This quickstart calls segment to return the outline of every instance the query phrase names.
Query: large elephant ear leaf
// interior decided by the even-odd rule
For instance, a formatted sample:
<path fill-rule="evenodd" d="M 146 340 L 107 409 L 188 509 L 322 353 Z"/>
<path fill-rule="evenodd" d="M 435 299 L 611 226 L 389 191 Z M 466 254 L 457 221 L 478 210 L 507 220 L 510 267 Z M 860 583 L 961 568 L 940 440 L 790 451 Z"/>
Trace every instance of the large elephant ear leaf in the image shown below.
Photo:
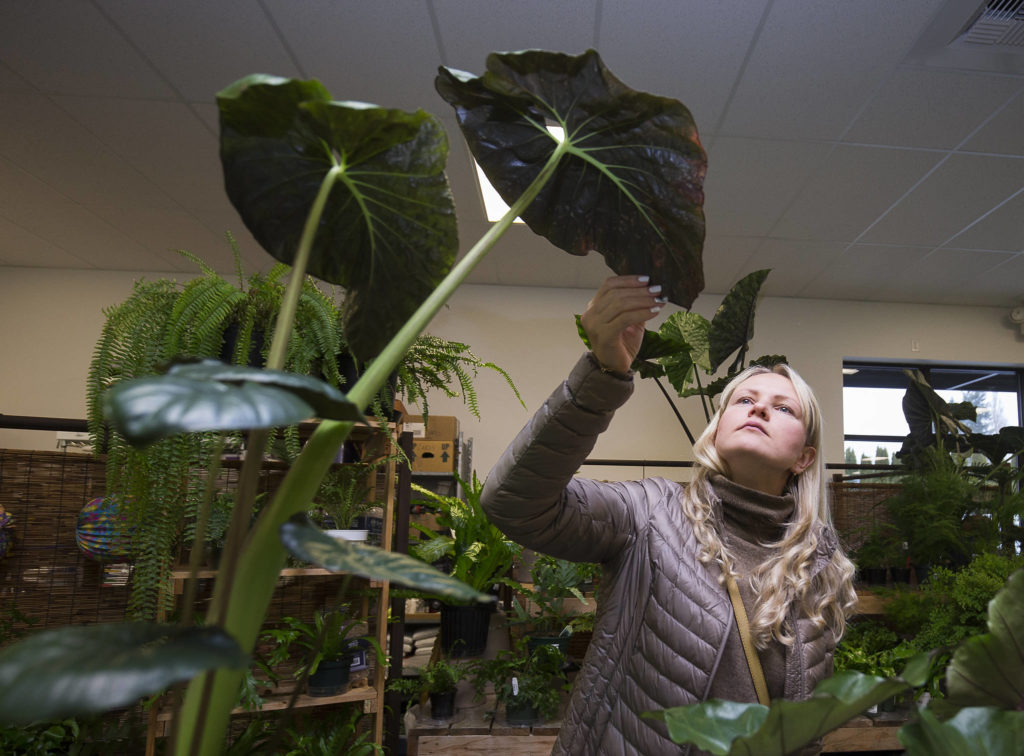
<path fill-rule="evenodd" d="M 473 601 L 488 603 L 494 600 L 492 596 L 477 591 L 468 585 L 409 555 L 390 551 L 356 542 L 338 541 L 327 535 L 301 515 L 283 523 L 280 530 L 282 543 L 293 556 L 335 572 L 344 572 L 369 579 L 390 580 L 409 588 L 456 601 Z"/>
<path fill-rule="evenodd" d="M 1019 570 L 1010 576 L 1005 587 L 990 601 L 988 609 L 988 633 L 970 638 L 958 647 L 946 671 L 947 701 L 950 705 L 962 707 L 987 706 L 1020 711 L 1024 710 L 1024 570 Z"/>
<path fill-rule="evenodd" d="M 1024 712 L 1002 710 L 990 707 L 974 707 L 963 709 L 944 723 L 927 709 L 920 709 L 916 719 L 900 728 L 899 740 L 906 748 L 907 756 L 963 756 L 967 754 L 984 754 L 988 756 L 1018 756 L 1021 744 L 1024 740 Z"/>
<path fill-rule="evenodd" d="M 741 350 L 741 355 L 745 352 L 754 334 L 754 321 L 758 296 L 762 285 L 771 270 L 765 269 L 752 272 L 736 283 L 729 291 L 712 319 L 709 337 L 709 350 L 710 372 L 715 372 L 732 353 Z"/>
<path fill-rule="evenodd" d="M 320 83 L 253 74 L 238 81 L 217 94 L 221 126 L 221 156 L 227 194 L 257 241 L 276 259 L 292 265 L 311 209 L 322 199 L 321 189 L 329 189 L 314 239 L 307 271 L 316 277 L 345 288 L 344 329 L 351 351 L 363 362 L 373 359 L 451 268 L 458 247 L 454 207 L 444 169 L 449 145 L 439 120 L 421 110 L 412 113 L 353 102 L 334 102 Z"/>
<path fill-rule="evenodd" d="M 233 638 L 219 629 L 139 623 L 73 626 L 40 632 L 0 652 L 0 722 L 21 724 L 39 720 L 93 714 L 136 703 L 141 697 L 156 693 L 206 670 L 222 667 L 242 668 L 250 661 Z"/>
<path fill-rule="evenodd" d="M 547 124 L 563 127 L 567 155 L 521 217 L 530 228 L 564 251 L 580 256 L 596 249 L 617 274 L 649 274 L 671 301 L 687 309 L 704 286 L 701 259 L 704 236 L 703 193 L 706 159 L 691 113 L 681 102 L 630 89 L 611 74 L 593 49 L 576 56 L 538 50 L 492 54 L 487 57 L 486 73 L 479 77 L 442 67 L 435 82 L 440 95 L 455 108 L 457 120 L 477 161 L 502 198 L 511 206 L 545 169 L 556 148 L 558 140 L 547 131 Z"/>

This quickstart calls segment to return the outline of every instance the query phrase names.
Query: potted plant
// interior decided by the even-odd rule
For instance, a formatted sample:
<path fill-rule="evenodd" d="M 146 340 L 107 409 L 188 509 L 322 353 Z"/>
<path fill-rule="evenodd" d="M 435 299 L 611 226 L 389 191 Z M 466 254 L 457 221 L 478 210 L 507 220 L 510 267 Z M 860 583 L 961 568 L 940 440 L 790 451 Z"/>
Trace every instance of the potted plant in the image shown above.
<path fill-rule="evenodd" d="M 429 699 L 431 718 L 441 720 L 451 718 L 454 713 L 454 701 L 458 685 L 473 666 L 467 662 L 454 662 L 443 657 L 438 657 L 418 669 L 415 677 L 398 678 L 389 683 L 388 689 L 403 695 Z"/>
<path fill-rule="evenodd" d="M 524 639 L 520 639 L 514 648 L 499 650 L 494 658 L 474 662 L 473 679 L 477 700 L 483 700 L 488 683 L 493 687 L 496 704 L 505 708 L 506 720 L 510 725 L 531 725 L 541 721 L 553 719 L 557 715 L 561 701 L 562 693 L 568 690 L 568 682 L 564 671 L 565 655 L 557 646 L 545 644 L 530 649 Z"/>
<path fill-rule="evenodd" d="M 312 623 L 291 616 L 282 618 L 283 627 L 266 631 L 278 642 L 278 650 L 272 657 L 273 662 L 278 663 L 294 652 L 295 646 L 303 650 L 303 658 L 295 673 L 299 681 L 306 680 L 309 696 L 320 697 L 336 695 L 347 685 L 354 655 L 359 647 L 353 631 L 363 624 L 361 619 L 351 617 L 347 608 L 323 610 L 316 613 Z"/>
<path fill-rule="evenodd" d="M 331 469 L 324 478 L 314 500 L 316 519 L 324 527 L 326 532 L 333 537 L 359 541 L 367 540 L 368 529 L 357 527 L 357 521 L 380 504 L 371 497 L 374 490 L 372 478 L 377 468 L 388 460 L 384 458 L 371 463 L 363 462 L 342 464 Z"/>
<path fill-rule="evenodd" d="M 568 654 L 570 637 L 586 620 L 580 619 L 589 610 L 580 608 L 590 606 L 580 587 L 594 579 L 601 569 L 598 564 L 570 562 L 539 553 L 530 568 L 531 584 L 526 584 L 507 579 L 503 582 L 514 590 L 510 624 L 523 627 L 530 644 L 553 643 L 559 646 L 563 653 Z"/>
<path fill-rule="evenodd" d="M 423 503 L 437 511 L 437 525 L 446 532 L 441 533 L 418 524 L 413 524 L 426 538 L 411 548 L 409 553 L 430 564 L 443 563 L 451 576 L 481 592 L 488 592 L 508 573 L 515 559 L 521 552 L 521 547 L 502 533 L 487 517 L 480 502 L 483 486 L 474 470 L 471 484 L 456 476 L 465 499 L 438 494 L 413 483 L 413 490 L 425 497 Z M 447 602 L 442 604 L 440 643 L 442 653 L 457 657 L 477 656 L 485 650 L 489 630 L 491 607 L 471 604 L 463 605 Z"/>
<path fill-rule="evenodd" d="M 317 416 L 322 420 L 252 527 L 239 515 L 251 502 L 236 506 L 205 629 L 149 622 L 68 628 L 35 636 L 5 651 L 0 667 L 5 682 L 0 709 L 11 720 L 118 707 L 178 682 L 189 680 L 176 721 L 175 753 L 219 754 L 246 660 L 268 608 L 286 552 L 332 569 L 391 581 L 456 600 L 490 600 L 461 583 L 377 549 L 333 542 L 316 528 L 290 519 L 305 510 L 348 434 L 430 319 L 518 216 L 558 247 L 576 253 L 596 247 L 618 274 L 660 273 L 668 300 L 688 309 L 703 286 L 700 259 L 704 229 L 701 205 L 705 159 L 691 115 L 682 103 L 629 89 L 609 73 L 594 50 L 575 56 L 534 50 L 490 55 L 486 77 L 443 68 L 436 78 L 479 162 L 511 209 L 451 269 L 458 247 L 453 204 L 442 172 L 448 144 L 438 120 L 423 112 L 411 113 L 334 100 L 320 84 L 262 75 L 247 76 L 219 93 L 222 161 L 228 195 L 259 244 L 293 268 L 264 370 L 201 363 L 175 365 L 163 376 L 122 382 L 103 399 L 104 414 L 126 439 L 141 447 L 184 433 L 247 430 L 251 448 L 262 448 L 270 430 Z M 307 273 L 345 288 L 344 329 L 348 348 L 369 366 L 344 398 L 317 380 L 282 372 L 302 282 Z M 118 693 L 99 701 L 66 682 L 115 648 L 120 654 Z M 249 453 L 241 472 L 241 488 L 253 492 L 262 460 Z M 41 664 L 34 648 L 57 643 L 68 652 Z M 555 139 L 542 127 L 547 119 L 566 126 L 564 139 Z M 24 696 L 26 685 L 46 695 Z"/>

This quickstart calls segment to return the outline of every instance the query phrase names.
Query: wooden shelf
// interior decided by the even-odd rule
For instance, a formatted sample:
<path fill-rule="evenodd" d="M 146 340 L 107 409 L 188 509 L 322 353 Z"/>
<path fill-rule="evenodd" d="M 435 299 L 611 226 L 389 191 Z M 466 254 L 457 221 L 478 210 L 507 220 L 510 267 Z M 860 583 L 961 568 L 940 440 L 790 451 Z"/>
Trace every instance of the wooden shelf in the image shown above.
<path fill-rule="evenodd" d="M 278 578 L 320 576 L 344 577 L 347 573 L 333 572 L 323 568 L 285 568 L 280 571 Z M 185 581 L 189 578 L 191 572 L 187 569 L 176 569 L 171 572 L 173 583 L 173 591 L 175 595 L 182 595 Z M 196 574 L 197 579 L 212 579 L 217 577 L 219 570 L 211 569 L 199 569 Z M 380 581 L 374 580 L 369 582 L 370 587 L 379 588 L 384 584 Z"/>
<path fill-rule="evenodd" d="M 417 613 L 406 613 L 404 620 L 405 624 L 431 624 L 440 623 L 441 619 L 441 612 L 421 612 Z"/>

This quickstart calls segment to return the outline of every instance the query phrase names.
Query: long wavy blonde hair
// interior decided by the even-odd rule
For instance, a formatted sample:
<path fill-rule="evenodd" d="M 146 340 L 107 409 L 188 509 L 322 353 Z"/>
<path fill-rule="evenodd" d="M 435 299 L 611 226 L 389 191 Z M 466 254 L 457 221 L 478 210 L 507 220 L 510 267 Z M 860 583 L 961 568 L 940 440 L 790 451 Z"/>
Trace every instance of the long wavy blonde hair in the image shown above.
<path fill-rule="evenodd" d="M 822 528 L 818 524 L 831 528 L 832 522 L 828 501 L 822 440 L 822 418 L 819 404 L 807 383 L 789 365 L 778 365 L 770 369 L 754 365 L 738 374 L 724 389 L 719 406 L 708 426 L 694 445 L 694 476 L 684 491 L 682 506 L 702 547 L 698 558 L 704 563 L 717 562 L 722 568 L 721 583 L 728 573 L 739 579 L 733 568 L 733 561 L 718 532 L 712 504 L 716 499 L 709 477 L 716 473 L 731 477 L 727 466 L 714 447 L 722 409 L 728 406 L 737 387 L 753 375 L 774 372 L 791 380 L 801 407 L 807 445 L 815 449 L 815 459 L 802 473 L 791 477 L 786 490 L 794 494 L 795 506 L 792 518 L 780 540 L 773 544 L 775 555 L 759 567 L 750 578 L 756 602 L 750 623 L 755 645 L 765 649 L 773 638 L 788 646 L 795 640 L 789 620 L 791 607 L 795 606 L 819 627 L 829 627 L 837 640 L 843 635 L 847 617 L 854 611 L 856 596 L 852 582 L 855 568 L 838 544 L 827 564 L 811 578 Z"/>

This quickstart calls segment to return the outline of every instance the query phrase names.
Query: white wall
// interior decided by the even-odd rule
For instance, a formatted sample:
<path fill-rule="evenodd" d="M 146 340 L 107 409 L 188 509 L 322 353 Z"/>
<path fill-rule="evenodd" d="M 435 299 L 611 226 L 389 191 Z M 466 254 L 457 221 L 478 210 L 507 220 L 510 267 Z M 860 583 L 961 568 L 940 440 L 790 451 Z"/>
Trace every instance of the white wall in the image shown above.
<path fill-rule="evenodd" d="M 784 353 L 818 393 L 826 416 L 826 460 L 841 463 L 843 455 L 842 429 L 841 364 L 844 358 L 860 358 L 1024 365 L 1024 341 L 1001 308 L 926 306 L 765 298 L 759 305 L 753 354 Z M 0 414 L 84 418 L 85 380 L 92 349 L 103 322 L 102 309 L 126 299 L 139 274 L 4 268 L 0 280 Z M 480 358 L 500 364 L 513 376 L 530 411 L 537 407 L 569 370 L 583 349 L 575 330 L 573 314 L 582 312 L 592 293 L 584 290 L 481 286 L 463 286 L 430 326 L 430 333 L 468 343 Z M 689 447 L 672 412 L 652 381 L 640 381 L 634 397 L 599 441 L 595 458 L 686 459 Z M 430 412 L 459 416 L 464 433 L 474 439 L 474 466 L 482 477 L 529 415 L 500 378 L 487 371 L 478 380 L 482 420 L 475 419 L 460 402 L 437 396 L 430 401 Z M 54 433 L 0 430 L 0 448 L 55 448 Z M 651 474 L 680 475 L 676 470 L 588 468 L 586 473 L 605 478 Z M 705 424 L 695 398 L 678 402 L 696 433 Z M 720 296 L 702 295 L 693 309 L 711 318 Z"/>

